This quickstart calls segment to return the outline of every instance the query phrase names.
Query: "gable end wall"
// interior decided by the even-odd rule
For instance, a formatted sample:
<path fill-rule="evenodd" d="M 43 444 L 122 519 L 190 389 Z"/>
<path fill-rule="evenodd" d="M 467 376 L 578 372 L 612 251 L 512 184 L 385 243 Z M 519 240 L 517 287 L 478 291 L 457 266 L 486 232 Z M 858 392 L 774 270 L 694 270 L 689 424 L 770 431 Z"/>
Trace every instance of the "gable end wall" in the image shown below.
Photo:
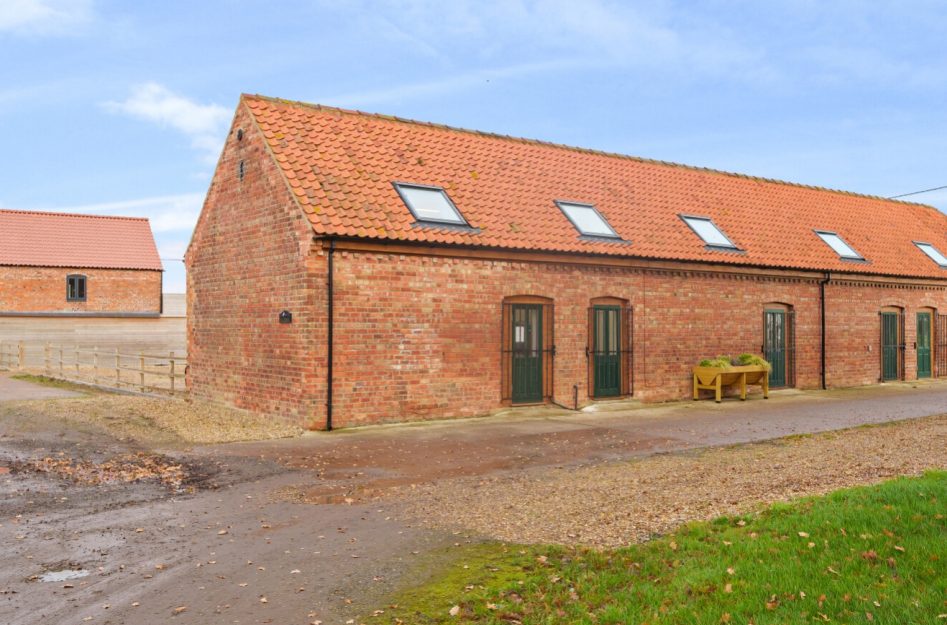
<path fill-rule="evenodd" d="M 189 381 L 191 397 L 246 410 L 303 427 L 316 427 L 315 421 L 324 421 L 325 305 L 325 256 L 310 253 L 312 229 L 290 193 L 257 128 L 243 105 L 239 106 L 186 257 L 188 272 L 188 323 Z M 279 324 L 279 313 L 285 309 L 293 314 L 292 324 Z M 240 161 L 244 164 L 244 180 L 239 179 Z M 244 131 L 243 140 L 237 141 L 237 129 Z"/>

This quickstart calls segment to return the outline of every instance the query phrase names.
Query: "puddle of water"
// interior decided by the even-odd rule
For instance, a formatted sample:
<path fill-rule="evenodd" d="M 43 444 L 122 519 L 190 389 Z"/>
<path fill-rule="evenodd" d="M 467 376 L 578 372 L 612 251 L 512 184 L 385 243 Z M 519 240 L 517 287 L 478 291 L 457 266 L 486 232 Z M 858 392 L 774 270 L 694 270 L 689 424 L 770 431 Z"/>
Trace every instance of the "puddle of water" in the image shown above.
<path fill-rule="evenodd" d="M 66 570 L 46 573 L 40 576 L 39 580 L 43 582 L 58 582 L 77 578 L 84 577 L 90 574 L 90 571 L 80 569 L 78 570 Z"/>

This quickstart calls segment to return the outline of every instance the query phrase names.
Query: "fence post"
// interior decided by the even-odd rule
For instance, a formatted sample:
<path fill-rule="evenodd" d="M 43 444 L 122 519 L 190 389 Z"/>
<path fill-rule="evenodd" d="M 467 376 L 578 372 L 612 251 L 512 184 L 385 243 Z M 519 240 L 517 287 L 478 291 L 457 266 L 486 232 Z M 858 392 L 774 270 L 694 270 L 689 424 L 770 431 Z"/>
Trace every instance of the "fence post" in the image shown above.
<path fill-rule="evenodd" d="M 170 387 L 171 395 L 174 396 L 175 386 L 175 379 L 174 377 L 175 373 L 175 369 L 174 352 L 173 351 L 169 353 L 170 359 Z"/>
<path fill-rule="evenodd" d="M 120 389 L 120 357 L 119 348 L 115 348 L 115 387 Z"/>
<path fill-rule="evenodd" d="M 97 346 L 94 346 L 93 351 L 93 384 L 98 384 L 98 350 Z"/>
<path fill-rule="evenodd" d="M 59 357 L 58 360 L 58 368 L 60 377 L 63 377 L 63 352 L 62 345 L 61 342 L 58 346 Z"/>
<path fill-rule="evenodd" d="M 144 352 L 142 349 L 140 352 L 140 389 L 143 394 L 145 391 L 145 363 Z"/>
<path fill-rule="evenodd" d="M 24 340 L 19 342 L 18 359 L 18 367 L 21 368 L 25 367 L 25 344 Z"/>
<path fill-rule="evenodd" d="M 51 373 L 50 362 L 51 342 L 46 342 L 44 350 L 44 373 L 48 378 Z"/>
<path fill-rule="evenodd" d="M 75 369 L 75 374 L 77 380 L 81 378 L 79 361 L 80 357 L 78 345 L 74 345 Z"/>

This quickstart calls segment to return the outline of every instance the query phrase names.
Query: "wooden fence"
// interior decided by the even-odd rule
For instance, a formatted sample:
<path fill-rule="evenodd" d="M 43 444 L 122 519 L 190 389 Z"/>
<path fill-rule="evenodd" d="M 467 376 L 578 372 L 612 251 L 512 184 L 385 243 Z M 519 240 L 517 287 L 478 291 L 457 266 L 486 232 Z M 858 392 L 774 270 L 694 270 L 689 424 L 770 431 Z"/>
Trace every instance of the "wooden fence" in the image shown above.
<path fill-rule="evenodd" d="M 0 369 L 14 369 L 22 367 L 25 360 L 25 341 L 20 341 L 16 342 L 12 341 L 4 341 L 0 340 Z"/>
<path fill-rule="evenodd" d="M 146 354 L 143 350 L 136 354 L 123 353 L 117 348 L 113 351 L 64 346 L 47 343 L 45 348 L 44 373 L 48 377 L 147 394 L 168 395 L 176 397 L 186 396 L 187 392 L 185 380 L 187 359 L 183 357 L 176 357 L 174 351 L 166 355 Z"/>

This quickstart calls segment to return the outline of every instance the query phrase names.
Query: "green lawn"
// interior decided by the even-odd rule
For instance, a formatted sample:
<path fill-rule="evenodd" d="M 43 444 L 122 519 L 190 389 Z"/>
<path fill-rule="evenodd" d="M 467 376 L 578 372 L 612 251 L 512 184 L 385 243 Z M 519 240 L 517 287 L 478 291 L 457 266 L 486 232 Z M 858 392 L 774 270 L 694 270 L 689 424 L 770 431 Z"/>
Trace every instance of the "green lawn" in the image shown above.
<path fill-rule="evenodd" d="M 421 588 L 407 589 L 380 619 L 393 623 L 524 623 L 563 624 L 747 623 L 762 624 L 817 622 L 850 623 L 947 623 L 947 473 L 930 473 L 922 478 L 899 479 L 874 487 L 857 488 L 774 507 L 760 513 L 688 525 L 669 536 L 644 544 L 616 550 L 487 544 L 468 547 L 435 580 Z M 457 605 L 456 616 L 448 614 Z"/>

